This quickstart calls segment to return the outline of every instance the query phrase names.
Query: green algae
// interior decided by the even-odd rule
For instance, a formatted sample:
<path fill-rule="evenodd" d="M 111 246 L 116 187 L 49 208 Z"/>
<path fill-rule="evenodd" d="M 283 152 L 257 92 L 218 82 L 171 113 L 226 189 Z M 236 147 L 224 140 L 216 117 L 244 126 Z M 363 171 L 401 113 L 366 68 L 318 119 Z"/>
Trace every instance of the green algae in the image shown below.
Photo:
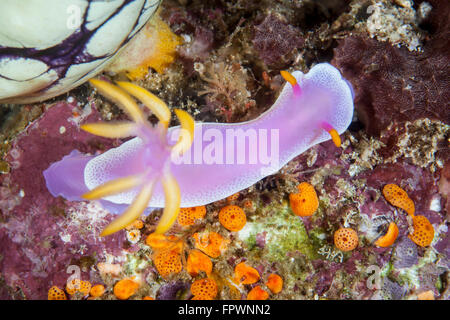
<path fill-rule="evenodd" d="M 312 242 L 309 237 L 302 219 L 295 215 L 287 205 L 275 205 L 266 207 L 262 209 L 262 214 L 257 216 L 253 216 L 254 221 L 249 221 L 245 227 L 239 232 L 239 236 L 244 242 L 248 249 L 253 250 L 258 249 L 256 238 L 258 233 L 265 232 L 265 245 L 261 252 L 262 258 L 269 262 L 282 261 L 287 259 L 289 253 L 298 251 L 306 256 L 310 259 L 316 259 L 318 256 Z"/>

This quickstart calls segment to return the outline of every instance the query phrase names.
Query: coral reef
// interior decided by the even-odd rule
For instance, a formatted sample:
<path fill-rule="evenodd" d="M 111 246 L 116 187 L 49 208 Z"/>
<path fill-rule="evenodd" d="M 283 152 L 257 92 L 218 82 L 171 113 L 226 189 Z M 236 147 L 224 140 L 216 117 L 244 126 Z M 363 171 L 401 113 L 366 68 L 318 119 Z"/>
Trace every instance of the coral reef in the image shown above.
<path fill-rule="evenodd" d="M 139 79 L 132 82 L 152 92 L 168 104 L 169 109 L 179 108 L 189 113 L 198 122 L 239 122 L 255 119 L 273 105 L 285 82 L 280 70 L 300 70 L 305 74 L 318 62 L 331 62 L 352 85 L 356 112 L 350 126 L 340 137 L 340 147 L 330 140 L 314 145 L 290 161 L 278 171 L 242 191 L 204 206 L 184 208 L 172 228 L 164 235 L 155 235 L 154 231 L 163 213 L 157 209 L 133 222 L 126 229 L 105 237 L 99 237 L 101 232 L 115 217 L 97 203 L 89 201 L 76 202 L 53 196 L 48 192 L 42 171 L 74 150 L 94 156 L 99 155 L 126 142 L 128 138 L 108 139 L 82 132 L 81 125 L 98 121 L 123 121 L 128 117 L 115 105 L 85 85 L 46 102 L 26 105 L 1 105 L 0 113 L 0 299 L 103 299 L 167 300 L 172 299 L 449 299 L 450 237 L 449 223 L 450 195 L 450 115 L 448 106 L 449 42 L 449 2 L 436 0 L 268 1 L 234 1 L 168 0 L 162 2 L 156 29 L 169 46 L 154 47 L 154 53 L 164 55 L 138 71 Z M 117 59 L 120 69 L 102 74 L 101 79 L 110 82 L 129 78 L 132 67 Z M 142 48 L 148 48 L 154 38 L 136 37 Z M 415 225 L 413 217 L 423 217 L 415 224 L 421 239 L 411 240 Z M 145 118 L 156 125 L 156 115 L 146 113 Z M 434 234 L 424 231 L 423 226 L 431 226 Z M 146 59 L 137 49 L 138 58 Z M 168 126 L 179 124 L 173 119 Z"/>

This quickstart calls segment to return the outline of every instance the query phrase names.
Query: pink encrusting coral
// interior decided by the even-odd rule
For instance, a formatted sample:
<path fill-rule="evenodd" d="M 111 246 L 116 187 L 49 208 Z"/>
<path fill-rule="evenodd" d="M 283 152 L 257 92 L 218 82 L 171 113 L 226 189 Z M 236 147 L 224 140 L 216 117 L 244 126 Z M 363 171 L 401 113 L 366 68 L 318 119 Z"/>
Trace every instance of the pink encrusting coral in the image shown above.
<path fill-rule="evenodd" d="M 163 124 L 153 128 L 148 124 L 128 130 L 125 124 L 122 129 L 130 135 L 139 136 L 124 143 L 120 146 L 95 157 L 73 154 L 50 166 L 44 173 L 49 191 L 54 195 L 60 195 L 69 199 L 80 197 L 80 190 L 93 192 L 107 182 L 128 177 L 144 177 L 145 181 L 153 180 L 155 185 L 147 202 L 148 207 L 167 207 L 170 200 L 164 198 L 168 193 L 158 179 L 165 175 L 171 176 L 174 184 L 178 185 L 181 198 L 178 205 L 182 207 L 191 207 L 207 204 L 224 198 L 248 187 L 265 177 L 274 173 L 292 159 L 314 145 L 330 139 L 344 132 L 352 121 L 353 111 L 352 88 L 335 67 L 324 63 L 314 66 L 307 75 L 296 70 L 292 75 L 287 73 L 282 76 L 292 85 L 286 85 L 271 108 L 256 119 L 246 122 L 233 124 L 211 123 L 195 123 L 193 130 L 193 140 L 191 149 L 186 149 L 182 157 L 169 150 L 184 132 L 177 127 L 172 127 L 166 132 Z M 134 188 L 114 194 L 106 194 L 102 199 L 108 201 L 110 205 L 124 206 L 130 204 L 142 194 L 142 184 L 128 182 Z M 70 181 L 66 180 L 70 174 Z"/>

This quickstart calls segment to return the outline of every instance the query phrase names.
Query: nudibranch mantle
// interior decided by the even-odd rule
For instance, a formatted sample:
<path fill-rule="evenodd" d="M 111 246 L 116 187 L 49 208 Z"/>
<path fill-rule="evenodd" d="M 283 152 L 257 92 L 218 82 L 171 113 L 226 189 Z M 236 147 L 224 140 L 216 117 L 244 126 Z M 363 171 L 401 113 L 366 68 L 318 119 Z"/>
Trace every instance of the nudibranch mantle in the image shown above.
<path fill-rule="evenodd" d="M 325 62 L 314 66 L 307 74 L 297 71 L 292 73 L 291 85 L 285 85 L 273 106 L 254 120 L 235 124 L 212 123 L 195 123 L 192 146 L 178 159 L 170 158 L 169 148 L 178 140 L 179 126 L 169 128 L 166 138 L 161 136 L 161 126 L 149 127 L 147 132 L 154 132 L 153 138 L 143 140 L 142 135 L 126 142 L 95 157 L 74 153 L 51 166 L 44 173 L 48 188 L 54 196 L 60 195 L 72 199 L 109 181 L 120 178 L 139 175 L 155 165 L 165 166 L 152 171 L 158 174 L 157 170 L 169 170 L 174 179 L 178 183 L 181 196 L 180 207 L 189 207 L 203 205 L 225 198 L 230 195 L 247 188 L 263 178 L 276 172 L 288 162 L 314 145 L 329 140 L 331 136 L 335 142 L 351 123 L 354 109 L 352 88 L 335 67 Z M 138 187 L 130 190 L 101 198 L 110 210 L 115 205 L 119 211 L 135 200 L 139 192 Z M 165 207 L 165 195 L 162 184 L 156 181 L 148 207 Z M 83 172 L 78 181 L 70 181 L 71 187 L 65 188 L 61 181 L 64 177 L 63 170 L 69 169 L 74 171 Z M 79 183 L 80 187 L 73 187 L 74 183 Z M 70 167 L 64 165 L 70 161 Z"/>

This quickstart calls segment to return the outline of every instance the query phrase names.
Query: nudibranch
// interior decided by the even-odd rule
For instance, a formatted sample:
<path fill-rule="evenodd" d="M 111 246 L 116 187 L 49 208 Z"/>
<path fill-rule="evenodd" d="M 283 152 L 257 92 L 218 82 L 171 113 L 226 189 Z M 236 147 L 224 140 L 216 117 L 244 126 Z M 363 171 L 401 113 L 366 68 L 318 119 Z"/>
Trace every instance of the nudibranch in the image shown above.
<path fill-rule="evenodd" d="M 354 109 L 352 88 L 335 67 L 326 63 L 316 64 L 306 75 L 297 70 L 291 74 L 283 71 L 282 76 L 290 84 L 284 86 L 273 106 L 254 120 L 234 124 L 196 122 L 184 111 L 174 110 L 182 125 L 169 128 L 170 112 L 164 102 L 144 89 L 129 83 L 118 82 L 118 86 L 99 80 L 91 80 L 91 84 L 102 94 L 116 102 L 127 112 L 133 122 L 84 124 L 81 128 L 96 135 L 113 138 L 136 137 L 97 156 L 84 155 L 76 150 L 44 171 L 47 187 L 53 196 L 62 196 L 69 200 L 98 199 L 108 209 L 116 213 L 124 212 L 103 231 L 102 235 L 110 234 L 131 223 L 148 208 L 165 208 L 155 233 L 163 233 L 168 230 L 176 219 L 180 207 L 191 207 L 204 205 L 222 199 L 249 187 L 263 178 L 276 172 L 288 162 L 315 144 L 331 139 L 340 147 L 340 136 L 351 123 Z M 131 96 L 137 98 L 158 117 L 159 123 L 154 127 L 146 121 L 142 110 Z"/>

